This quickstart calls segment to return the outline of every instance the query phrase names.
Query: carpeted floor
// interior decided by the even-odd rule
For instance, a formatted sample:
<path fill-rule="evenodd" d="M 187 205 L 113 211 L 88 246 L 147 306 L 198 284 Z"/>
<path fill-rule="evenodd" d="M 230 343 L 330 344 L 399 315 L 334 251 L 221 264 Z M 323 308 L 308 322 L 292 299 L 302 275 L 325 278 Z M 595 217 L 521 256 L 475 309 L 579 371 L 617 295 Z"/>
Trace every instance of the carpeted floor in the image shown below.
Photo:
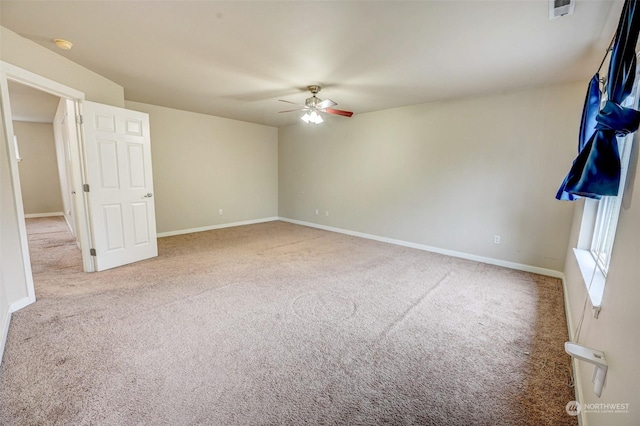
<path fill-rule="evenodd" d="M 61 218 L 28 220 L 37 302 L 14 314 L 0 371 L 0 425 L 378 425 L 577 425 L 576 418 L 565 414 L 565 404 L 575 398 L 570 383 L 569 357 L 562 351 L 567 335 L 560 280 L 285 223 L 273 222 L 159 239 L 160 257 L 96 274 L 81 273 L 81 257 Z"/>

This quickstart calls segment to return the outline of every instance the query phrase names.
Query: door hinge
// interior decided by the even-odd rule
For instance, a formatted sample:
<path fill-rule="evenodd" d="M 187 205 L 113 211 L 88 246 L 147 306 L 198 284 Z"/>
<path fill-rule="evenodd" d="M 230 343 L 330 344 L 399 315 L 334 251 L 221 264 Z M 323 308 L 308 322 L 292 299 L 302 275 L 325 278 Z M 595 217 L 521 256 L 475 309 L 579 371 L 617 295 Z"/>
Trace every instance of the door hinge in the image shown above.
<path fill-rule="evenodd" d="M 83 184 L 83 191 L 86 192 L 90 192 L 90 188 L 89 184 Z"/>
<path fill-rule="evenodd" d="M 90 255 L 92 256 L 96 256 L 96 250 L 93 248 L 91 248 L 90 251 Z"/>
<path fill-rule="evenodd" d="M 82 115 L 78 115 L 76 118 L 78 124 L 83 124 L 84 120 L 83 121 L 83 117 Z"/>

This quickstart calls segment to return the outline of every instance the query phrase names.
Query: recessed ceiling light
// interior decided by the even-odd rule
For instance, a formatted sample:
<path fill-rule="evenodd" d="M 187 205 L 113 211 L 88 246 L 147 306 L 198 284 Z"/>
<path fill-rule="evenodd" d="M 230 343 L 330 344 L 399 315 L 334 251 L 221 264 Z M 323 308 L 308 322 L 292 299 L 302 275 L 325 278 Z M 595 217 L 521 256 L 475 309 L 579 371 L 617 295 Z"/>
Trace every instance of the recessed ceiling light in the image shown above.
<path fill-rule="evenodd" d="M 66 50 L 70 50 L 74 44 L 69 41 L 62 39 L 53 39 L 53 41 L 56 45 L 58 47 L 61 49 Z"/>

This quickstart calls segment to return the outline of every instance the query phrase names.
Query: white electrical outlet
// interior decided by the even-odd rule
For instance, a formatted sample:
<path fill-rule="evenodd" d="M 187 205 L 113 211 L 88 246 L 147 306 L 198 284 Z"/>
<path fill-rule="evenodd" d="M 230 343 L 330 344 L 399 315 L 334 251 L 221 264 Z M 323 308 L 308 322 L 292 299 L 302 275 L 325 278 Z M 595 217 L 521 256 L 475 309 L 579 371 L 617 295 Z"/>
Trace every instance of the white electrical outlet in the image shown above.
<path fill-rule="evenodd" d="M 315 209 L 315 215 L 319 215 L 319 209 Z"/>
<path fill-rule="evenodd" d="M 329 215 L 329 211 L 325 211 L 325 216 L 328 217 Z"/>
<path fill-rule="evenodd" d="M 218 213 L 220 214 L 218 215 L 223 215 L 223 209 L 219 209 Z"/>
<path fill-rule="evenodd" d="M 499 235 L 495 235 L 494 238 L 494 244 L 500 244 L 501 242 L 501 237 Z"/>

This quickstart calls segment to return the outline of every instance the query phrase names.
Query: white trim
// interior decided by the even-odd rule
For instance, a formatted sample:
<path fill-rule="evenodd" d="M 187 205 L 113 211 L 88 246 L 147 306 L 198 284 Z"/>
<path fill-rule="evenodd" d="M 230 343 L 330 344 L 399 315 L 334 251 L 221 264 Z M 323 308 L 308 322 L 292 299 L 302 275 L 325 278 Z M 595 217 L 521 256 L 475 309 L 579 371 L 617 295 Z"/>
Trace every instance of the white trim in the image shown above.
<path fill-rule="evenodd" d="M 9 305 L 9 311 L 12 313 L 17 311 L 35 302 L 36 301 L 35 297 L 26 297 L 24 298 L 19 300 Z"/>
<path fill-rule="evenodd" d="M 80 247 L 79 242 L 74 234 L 73 229 L 69 221 L 69 219 L 67 216 L 67 215 L 62 214 L 63 217 L 67 225 L 70 232 L 73 236 L 78 246 L 79 249 Z"/>
<path fill-rule="evenodd" d="M 52 212 L 50 213 L 45 213 L 25 214 L 24 217 L 26 218 L 36 218 L 51 217 L 64 216 L 64 212 Z"/>
<path fill-rule="evenodd" d="M 8 150 L 9 172 L 12 181 L 11 184 L 13 193 L 11 194 L 14 200 L 21 256 L 23 262 L 22 267 L 28 297 L 35 299 L 35 294 L 26 227 L 24 216 L 24 209 L 16 149 L 17 145 L 13 144 L 15 131 L 14 133 L 9 97 L 8 81 L 15 74 L 19 75 L 22 70 L 4 62 L 0 61 L 0 90 L 2 101 L 1 100 L 5 135 Z"/>
<path fill-rule="evenodd" d="M 29 296 L 13 303 L 8 306 L 6 313 L 2 319 L 2 323 L 0 327 L 0 364 L 2 361 L 5 347 L 9 329 L 11 317 L 12 313 L 17 311 L 35 302 L 35 297 Z"/>
<path fill-rule="evenodd" d="M 542 275 L 561 278 L 565 275 L 562 272 L 549 269 L 491 258 L 450 250 L 438 248 L 432 246 L 384 237 L 333 227 L 281 217 L 279 217 L 279 220 L 304 226 L 311 227 L 344 234 L 373 240 L 426 251 L 479 262 Z"/>
<path fill-rule="evenodd" d="M 573 249 L 586 289 L 588 293 L 591 304 L 593 308 L 600 308 L 602 303 L 602 299 L 606 282 L 606 278 L 601 270 L 597 265 L 590 251 L 579 249 Z"/>
<path fill-rule="evenodd" d="M 574 331 L 573 320 L 571 316 L 571 310 L 568 291 L 565 275 L 561 279 L 562 283 L 564 302 L 565 313 L 567 324 L 569 340 L 573 342 L 574 336 Z"/>
<path fill-rule="evenodd" d="M 564 274 L 559 271 L 486 257 L 455 251 L 384 237 L 333 227 L 282 217 L 271 217 L 237 222 L 181 230 L 164 232 L 157 234 L 159 238 L 185 234 L 201 232 L 225 228 L 268 222 L 279 220 L 295 224 L 363 238 L 421 250 L 479 262 L 552 277 L 564 279 Z"/>
<path fill-rule="evenodd" d="M 69 126 L 69 154 L 71 158 L 71 175 L 72 177 L 71 188 L 75 188 L 77 194 L 72 204 L 74 209 L 74 218 L 76 223 L 75 230 L 75 237 L 82 254 L 83 270 L 86 272 L 95 272 L 94 256 L 91 256 L 89 249 L 93 247 L 92 236 L 93 230 L 91 226 L 90 215 L 88 200 L 88 194 L 82 190 L 82 184 L 88 182 L 87 177 L 87 164 L 86 162 L 84 132 L 83 126 L 76 118 L 75 125 Z M 73 114 L 74 117 L 83 116 L 82 107 L 83 99 L 75 99 L 73 102 L 73 112 L 67 110 L 68 115 Z M 67 101 L 67 107 L 71 106 Z"/>
<path fill-rule="evenodd" d="M 280 220 L 280 217 L 270 217 L 268 218 L 264 218 L 252 220 L 229 223 L 196 228 L 165 232 L 156 234 L 158 238 L 201 232 L 225 228 L 247 225 L 261 223 L 270 222 Z"/>
<path fill-rule="evenodd" d="M 27 86 L 46 92 L 58 97 L 84 100 L 85 96 L 84 93 L 39 75 L 6 62 L 0 60 L 0 67 L 8 79 L 15 81 Z"/>
<path fill-rule="evenodd" d="M 86 98 L 84 93 L 67 86 L 6 62 L 0 60 L 0 88 L 2 92 L 2 103 L 5 122 L 5 135 L 8 141 L 14 136 L 8 93 L 8 81 L 14 81 L 19 83 L 74 102 L 74 116 L 81 110 L 80 103 Z M 23 254 L 23 267 L 25 272 L 29 296 L 35 298 L 35 294 L 28 247 L 22 196 L 17 167 L 16 154 L 13 145 L 9 143 L 9 153 L 14 191 L 14 197 L 17 208 L 18 224 Z M 93 272 L 93 259 L 89 253 L 90 241 L 88 224 L 84 223 L 76 227 L 76 238 L 82 250 L 83 267 L 86 272 Z M 72 159 L 74 169 L 78 176 L 82 176 L 83 160 L 81 153 Z M 80 137 L 80 124 L 76 124 L 76 144 L 71 144 L 73 147 L 72 151 L 82 149 L 82 141 Z M 86 212 L 86 208 L 83 202 L 74 203 L 77 218 Z"/>
<path fill-rule="evenodd" d="M 6 313 L 2 319 L 2 322 L 0 330 L 0 364 L 2 361 L 3 355 L 5 347 L 8 334 L 11 316 L 12 312 L 8 308 Z"/>
<path fill-rule="evenodd" d="M 573 342 L 575 337 L 575 331 L 571 314 L 572 310 L 571 309 L 567 285 L 565 276 L 561 277 L 562 283 L 564 301 L 565 313 L 567 324 L 569 340 Z M 572 357 L 571 361 L 573 380 L 575 399 L 578 403 L 583 401 L 582 383 L 578 360 Z M 579 426 L 587 426 L 588 422 L 584 410 L 581 410 L 578 419 Z"/>
<path fill-rule="evenodd" d="M 583 397 L 582 386 L 581 374 L 580 369 L 580 364 L 578 359 L 571 357 L 572 368 L 574 377 L 573 380 L 576 401 L 580 403 L 584 401 Z M 588 422 L 585 410 L 581 410 L 578 418 L 578 422 L 579 426 L 588 426 Z"/>

